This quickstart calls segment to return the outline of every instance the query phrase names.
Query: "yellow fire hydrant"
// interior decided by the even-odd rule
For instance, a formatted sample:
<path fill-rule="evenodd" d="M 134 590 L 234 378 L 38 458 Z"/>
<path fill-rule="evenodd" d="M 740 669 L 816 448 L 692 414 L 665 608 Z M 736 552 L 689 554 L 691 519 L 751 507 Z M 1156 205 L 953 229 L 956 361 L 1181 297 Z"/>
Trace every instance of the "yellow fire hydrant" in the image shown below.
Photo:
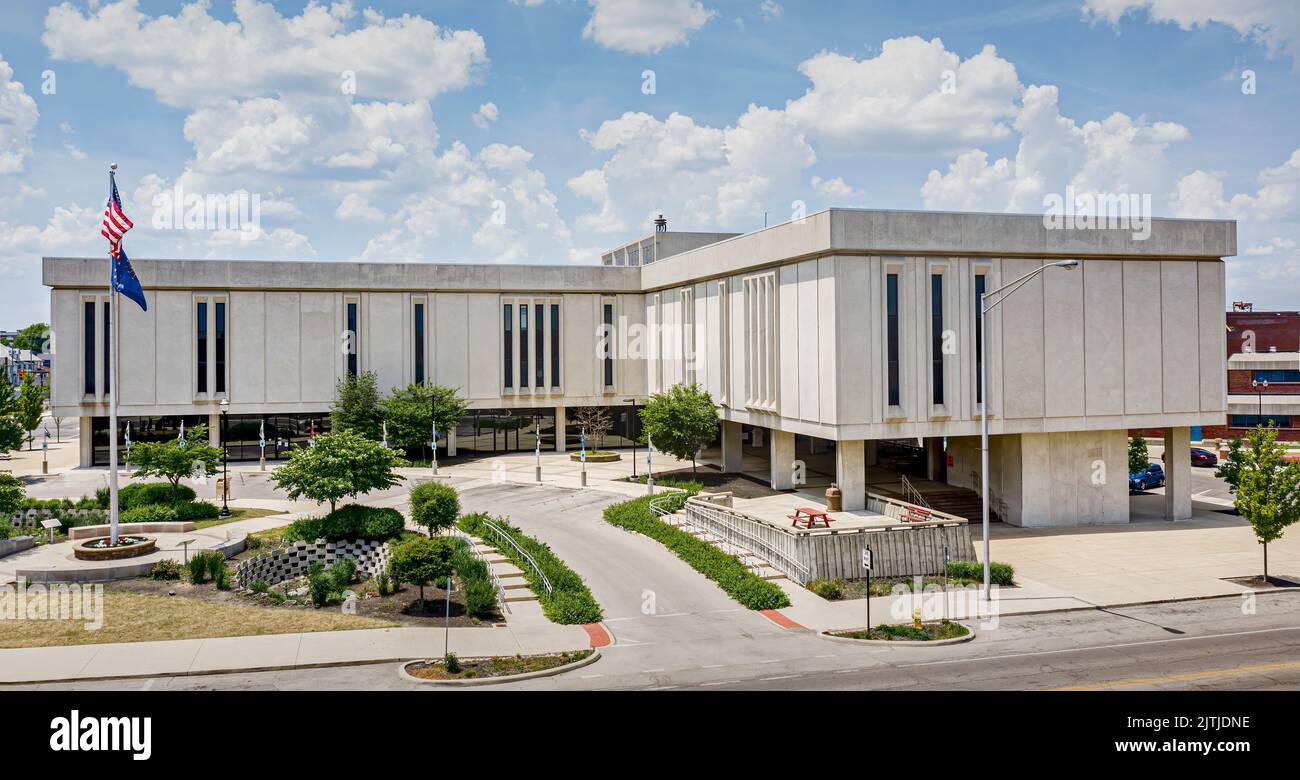
<path fill-rule="evenodd" d="M 912 615 L 913 619 L 914 628 L 918 630 L 922 630 L 922 609 L 918 607 L 913 610 Z"/>

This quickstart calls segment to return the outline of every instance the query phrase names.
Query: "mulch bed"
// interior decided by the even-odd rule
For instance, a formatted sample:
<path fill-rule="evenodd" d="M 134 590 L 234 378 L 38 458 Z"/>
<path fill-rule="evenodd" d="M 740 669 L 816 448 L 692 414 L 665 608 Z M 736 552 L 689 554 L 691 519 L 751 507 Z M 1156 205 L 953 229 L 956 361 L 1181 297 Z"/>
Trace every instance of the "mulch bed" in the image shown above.
<path fill-rule="evenodd" d="M 855 639 L 865 639 L 883 641 L 918 642 L 958 638 L 968 635 L 970 631 L 960 624 L 948 621 L 942 621 L 931 623 L 923 623 L 920 631 L 911 625 L 881 625 L 869 630 L 855 630 L 831 632 L 833 636 Z"/>
<path fill-rule="evenodd" d="M 468 679 L 501 677 L 551 669 L 581 660 L 592 654 L 591 650 L 555 654 L 522 656 L 500 656 L 459 660 L 460 670 L 456 674 L 449 673 L 442 660 L 411 664 L 406 667 L 408 674 L 423 679 L 438 680 Z"/>
<path fill-rule="evenodd" d="M 1254 589 L 1282 589 L 1300 587 L 1300 578 L 1289 576 L 1283 578 L 1271 575 L 1267 580 L 1261 575 L 1244 577 L 1224 578 L 1229 582 Z"/>
<path fill-rule="evenodd" d="M 655 480 L 666 478 L 681 481 L 695 481 L 701 483 L 707 492 L 731 492 L 735 498 L 750 499 L 778 495 L 784 492 L 771 489 L 767 484 L 745 475 L 734 473 L 723 473 L 715 465 L 700 466 L 693 476 L 690 468 L 667 471 L 655 471 Z"/>

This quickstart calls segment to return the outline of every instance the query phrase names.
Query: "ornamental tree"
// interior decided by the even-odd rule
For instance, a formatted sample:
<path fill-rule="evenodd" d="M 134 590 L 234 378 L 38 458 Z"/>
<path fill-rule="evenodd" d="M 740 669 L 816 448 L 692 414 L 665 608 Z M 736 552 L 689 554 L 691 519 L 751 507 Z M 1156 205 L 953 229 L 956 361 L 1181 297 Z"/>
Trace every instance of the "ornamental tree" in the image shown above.
<path fill-rule="evenodd" d="M 25 494 L 25 484 L 7 472 L 0 472 L 0 538 L 6 538 L 12 530 L 11 517 L 21 509 Z"/>
<path fill-rule="evenodd" d="M 1240 437 L 1231 440 L 1227 459 L 1221 463 L 1215 475 L 1225 480 L 1235 497 L 1234 505 L 1240 515 L 1250 522 L 1259 543 L 1263 546 L 1264 578 L 1268 579 L 1268 544 L 1280 538 L 1287 527 L 1300 519 L 1300 462 L 1285 460 L 1286 448 L 1277 442 L 1277 429 L 1271 424 L 1257 427 L 1247 433 L 1248 448 Z"/>
<path fill-rule="evenodd" d="M 21 448 L 25 432 L 19 421 L 18 395 L 16 389 L 6 381 L 0 380 L 0 454 Z"/>
<path fill-rule="evenodd" d="M 34 431 L 39 426 L 46 408 L 46 392 L 44 388 L 36 384 L 33 373 L 27 373 L 23 376 L 16 401 L 16 420 L 24 432 L 30 451 L 34 438 Z"/>
<path fill-rule="evenodd" d="M 586 431 L 589 445 L 594 444 L 593 449 L 598 449 L 603 446 L 605 437 L 612 430 L 613 421 L 608 407 L 600 406 L 583 406 L 578 408 L 573 412 L 572 423 Z"/>
<path fill-rule="evenodd" d="M 426 529 L 431 538 L 439 531 L 453 526 L 459 517 L 460 507 L 458 493 L 455 488 L 446 483 L 433 481 L 417 485 L 411 492 L 410 497 L 411 515 L 412 521 Z"/>
<path fill-rule="evenodd" d="M 717 435 L 719 420 L 715 406 L 709 393 L 697 383 L 689 385 L 678 383 L 666 392 L 653 395 L 640 412 L 644 430 L 655 447 L 682 460 L 691 459 L 693 476 L 696 472 L 696 458 L 700 450 L 712 442 Z"/>
<path fill-rule="evenodd" d="M 414 383 L 402 388 L 392 388 L 390 396 L 382 400 L 380 407 L 383 421 L 387 423 L 390 441 L 405 448 L 416 449 L 427 445 L 431 441 L 433 423 L 437 423 L 437 430 L 444 433 L 453 429 L 468 410 L 468 404 L 455 387 Z"/>
<path fill-rule="evenodd" d="M 142 442 L 134 444 L 131 450 L 131 462 L 136 468 L 136 475 L 140 477 L 160 477 L 167 480 L 172 486 L 172 502 L 179 501 L 178 491 L 180 480 L 203 477 L 217 470 L 222 460 L 222 448 L 210 446 L 207 425 L 199 425 L 187 430 L 184 440 L 172 439 L 160 442 Z"/>
<path fill-rule="evenodd" d="M 421 606 L 424 604 L 424 586 L 432 584 L 442 577 L 450 577 L 452 570 L 452 561 L 454 549 L 450 540 L 446 537 L 433 538 L 416 536 L 395 546 L 390 556 L 389 571 L 393 579 L 400 583 L 414 584 L 419 587 Z"/>
<path fill-rule="evenodd" d="M 398 454 L 354 430 L 343 430 L 319 435 L 314 446 L 292 450 L 287 463 L 278 467 L 271 473 L 270 480 L 293 500 L 303 497 L 321 503 L 328 502 L 333 513 L 339 500 L 393 487 L 404 479 L 394 471 L 406 463 Z"/>
<path fill-rule="evenodd" d="M 1149 454 L 1146 439 L 1141 436 L 1134 436 L 1129 439 L 1128 450 L 1128 460 L 1129 476 L 1146 470 L 1150 465 Z"/>
<path fill-rule="evenodd" d="M 336 397 L 330 413 L 332 431 L 354 431 L 365 437 L 378 441 L 382 433 L 382 413 L 380 407 L 380 395 L 376 373 L 372 371 L 364 371 L 355 375 L 350 374 L 338 380 L 336 384 Z"/>

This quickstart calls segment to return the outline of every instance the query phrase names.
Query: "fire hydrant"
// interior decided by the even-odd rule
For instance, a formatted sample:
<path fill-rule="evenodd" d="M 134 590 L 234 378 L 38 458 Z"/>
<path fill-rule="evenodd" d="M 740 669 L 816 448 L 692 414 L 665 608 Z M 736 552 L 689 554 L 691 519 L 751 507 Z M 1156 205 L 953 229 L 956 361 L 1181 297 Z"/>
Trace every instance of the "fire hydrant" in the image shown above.
<path fill-rule="evenodd" d="M 914 628 L 918 630 L 922 630 L 922 609 L 918 607 L 913 610 L 912 616 Z"/>

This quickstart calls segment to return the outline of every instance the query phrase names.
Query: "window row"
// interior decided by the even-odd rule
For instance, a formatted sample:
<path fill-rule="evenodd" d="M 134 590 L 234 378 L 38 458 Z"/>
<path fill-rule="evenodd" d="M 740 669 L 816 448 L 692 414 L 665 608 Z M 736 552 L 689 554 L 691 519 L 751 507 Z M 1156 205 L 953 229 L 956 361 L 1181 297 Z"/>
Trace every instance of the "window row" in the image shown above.
<path fill-rule="evenodd" d="M 502 298 L 502 384 L 506 391 L 560 391 L 561 385 L 561 308 L 557 298 Z"/>

